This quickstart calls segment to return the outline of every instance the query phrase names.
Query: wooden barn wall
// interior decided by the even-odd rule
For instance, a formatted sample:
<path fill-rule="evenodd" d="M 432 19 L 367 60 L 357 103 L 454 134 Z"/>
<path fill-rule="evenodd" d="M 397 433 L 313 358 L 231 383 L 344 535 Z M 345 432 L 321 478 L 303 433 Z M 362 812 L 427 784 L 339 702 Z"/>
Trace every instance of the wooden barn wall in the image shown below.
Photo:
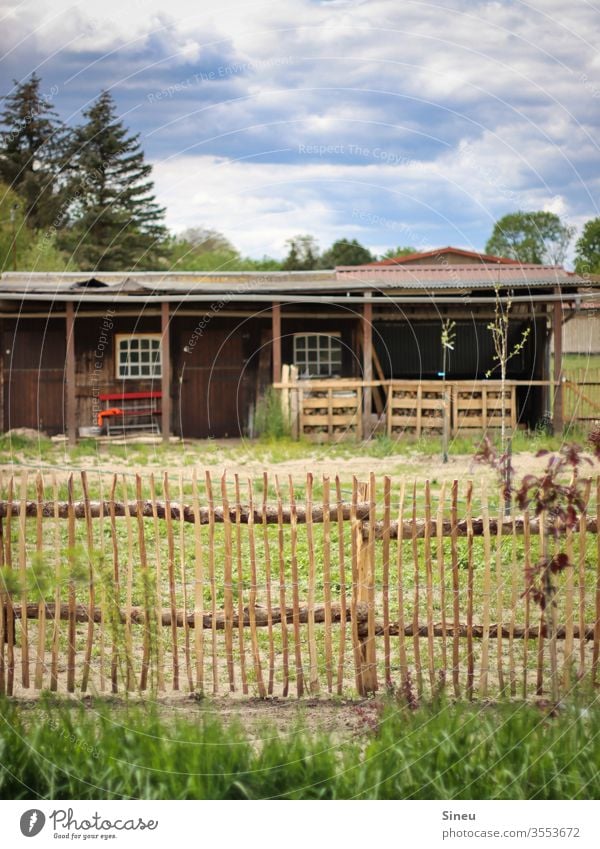
<path fill-rule="evenodd" d="M 200 317 L 181 316 L 172 320 L 171 341 L 173 368 L 173 431 L 187 437 L 201 438 L 212 437 L 241 437 L 249 433 L 250 419 L 261 380 L 260 371 L 266 372 L 268 382 L 271 375 L 271 317 L 212 317 L 205 324 Z"/>
<path fill-rule="evenodd" d="M 2 334 L 3 382 L 3 406 L 4 430 L 27 427 L 53 434 L 64 432 L 64 376 L 66 344 L 65 339 L 64 320 L 46 319 L 26 319 L 12 320 L 4 319 Z"/>

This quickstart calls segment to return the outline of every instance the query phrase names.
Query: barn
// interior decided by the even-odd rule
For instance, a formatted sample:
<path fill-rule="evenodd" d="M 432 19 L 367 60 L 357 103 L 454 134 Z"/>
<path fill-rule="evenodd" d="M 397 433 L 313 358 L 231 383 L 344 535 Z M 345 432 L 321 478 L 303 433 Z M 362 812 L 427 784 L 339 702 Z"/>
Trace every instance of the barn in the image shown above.
<path fill-rule="evenodd" d="M 515 395 L 514 424 L 533 427 L 550 409 L 555 387 L 550 385 L 550 342 L 554 334 L 555 377 L 560 380 L 562 324 L 594 295 L 588 282 L 558 267 L 527 265 L 447 248 L 429 257 L 315 272 L 224 273 L 166 272 L 121 273 L 79 272 L 59 273 L 7 272 L 0 278 L 0 429 L 33 428 L 52 434 L 66 433 L 73 443 L 81 427 L 96 426 L 102 410 L 142 406 L 151 422 L 159 421 L 163 438 L 237 437 L 250 433 L 256 404 L 270 383 L 281 389 L 282 367 L 292 365 L 304 399 L 328 384 L 329 397 L 342 396 L 347 383 L 359 399 L 362 427 L 354 433 L 365 438 L 397 397 L 423 398 L 440 380 L 483 396 L 497 375 L 489 324 L 498 305 L 510 305 L 509 346 L 515 345 L 528 327 L 527 344 L 509 363 L 508 374 Z M 448 320 L 455 322 L 455 343 L 448 355 L 444 374 L 440 328 Z M 562 429 L 560 401 L 554 404 L 554 427 Z M 117 413 L 104 422 L 126 421 Z M 413 395 L 397 387 L 415 386 Z M 132 427 L 144 420 L 133 414 Z M 332 426 L 319 432 L 331 437 Z"/>

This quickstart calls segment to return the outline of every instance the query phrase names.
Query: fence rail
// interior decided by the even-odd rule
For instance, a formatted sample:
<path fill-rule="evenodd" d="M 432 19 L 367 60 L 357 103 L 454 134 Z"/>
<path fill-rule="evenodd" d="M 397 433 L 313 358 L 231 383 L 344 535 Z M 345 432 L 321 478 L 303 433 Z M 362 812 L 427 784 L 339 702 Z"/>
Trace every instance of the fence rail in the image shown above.
<path fill-rule="evenodd" d="M 596 683 L 600 653 L 600 544 L 598 535 L 600 478 L 592 483 L 578 529 L 558 529 L 572 565 L 560 576 L 555 609 L 557 627 L 550 635 L 544 613 L 525 591 L 525 572 L 540 556 L 544 524 L 528 514 L 506 516 L 503 499 L 470 481 L 441 484 L 434 493 L 432 483 L 393 486 L 389 477 L 353 482 L 350 499 L 339 481 L 308 476 L 301 483 L 264 476 L 257 485 L 234 476 L 185 482 L 181 476 L 136 476 L 134 486 L 123 477 L 89 482 L 85 472 L 66 481 L 25 474 L 0 481 L 0 690 L 11 695 L 28 688 L 87 692 L 165 690 L 256 693 L 260 696 L 373 692 L 382 687 L 400 686 L 412 677 L 420 694 L 448 685 L 456 696 L 533 695 L 548 691 L 553 656 L 558 657 L 563 691 L 582 679 Z"/>

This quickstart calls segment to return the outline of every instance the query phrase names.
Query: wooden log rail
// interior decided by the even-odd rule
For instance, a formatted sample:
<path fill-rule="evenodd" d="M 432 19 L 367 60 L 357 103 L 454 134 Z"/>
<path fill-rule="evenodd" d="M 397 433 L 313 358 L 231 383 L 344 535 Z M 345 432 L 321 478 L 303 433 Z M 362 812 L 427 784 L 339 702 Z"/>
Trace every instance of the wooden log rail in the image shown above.
<path fill-rule="evenodd" d="M 500 630 L 498 624 L 490 623 L 489 628 L 490 639 L 507 638 L 511 635 L 516 639 L 538 640 L 541 626 L 528 627 L 502 625 Z M 452 624 L 443 625 L 435 622 L 432 626 L 432 634 L 436 637 L 457 635 L 464 638 L 469 634 L 468 625 L 461 623 L 455 631 Z M 358 635 L 362 638 L 368 637 L 368 603 L 358 603 L 355 614 L 358 627 Z M 124 624 L 128 621 L 137 625 L 145 625 L 146 617 L 142 607 L 132 607 L 130 611 L 119 610 L 120 623 Z M 215 621 L 216 630 L 224 630 L 229 621 L 233 628 L 239 628 L 240 618 L 237 612 L 227 621 L 223 610 L 216 612 Z M 419 625 L 416 629 L 412 623 L 403 627 L 404 636 L 426 638 L 430 635 L 428 625 Z M 582 629 L 576 623 L 573 627 L 573 637 L 580 640 L 580 633 L 585 641 L 594 641 L 595 626 L 587 624 Z M 257 605 L 254 609 L 255 626 L 264 628 L 269 626 L 268 609 Z M 192 612 L 184 619 L 183 611 L 177 611 L 175 619 L 176 626 L 194 628 L 196 624 L 196 617 Z M 75 608 L 75 622 L 88 624 L 91 610 L 87 605 L 78 604 Z M 331 623 L 336 624 L 342 621 L 343 609 L 339 603 L 331 603 Z M 313 609 L 315 624 L 324 624 L 326 619 L 325 605 L 315 605 Z M 31 603 L 26 605 L 27 619 L 36 620 L 40 615 L 40 604 Z M 308 624 L 310 611 L 308 604 L 301 604 L 297 612 L 301 624 Z M 160 626 L 171 627 L 173 621 L 171 611 L 165 608 L 162 612 Z M 271 613 L 271 624 L 280 624 L 282 620 L 282 607 L 273 607 Z M 204 630 L 213 630 L 213 616 L 206 612 L 200 619 Z M 483 639 L 484 625 L 472 624 L 472 638 Z M 69 621 L 70 611 L 68 604 L 60 604 L 60 621 Z M 47 620 L 55 620 L 54 604 L 47 603 L 43 613 Z M 294 611 L 293 607 L 285 607 L 283 620 L 289 624 L 293 623 Z M 242 628 L 251 627 L 250 611 L 247 606 L 243 611 Z M 399 636 L 401 630 L 398 623 L 389 622 L 389 636 Z M 382 621 L 375 621 L 375 636 L 382 636 L 386 630 Z M 102 621 L 101 607 L 94 607 L 92 621 L 97 624 Z M 22 606 L 17 603 L 11 607 L 16 620 L 22 619 Z M 556 639 L 563 640 L 568 636 L 566 627 L 559 627 L 556 632 Z M 348 620 L 351 614 L 351 607 L 347 606 L 345 615 Z M 541 636 L 546 636 L 545 625 Z"/>
<path fill-rule="evenodd" d="M 195 524 L 195 510 L 192 506 L 170 502 L 168 515 L 165 502 L 137 501 L 124 502 L 89 502 L 87 514 L 85 502 L 75 502 L 72 507 L 74 518 L 81 520 L 98 518 L 112 515 L 116 517 L 168 519 Z M 280 515 L 277 507 L 268 506 L 255 509 L 251 512 L 247 506 L 240 506 L 239 511 L 239 523 L 248 525 L 251 514 L 254 525 L 291 523 L 291 509 L 283 508 Z M 483 517 L 457 520 L 455 527 L 449 518 L 441 521 L 441 536 L 450 537 L 454 531 L 457 537 L 466 537 L 471 533 L 475 537 L 484 535 L 486 526 Z M 416 529 L 414 535 L 417 539 L 438 536 L 438 520 L 433 517 L 427 524 L 424 519 L 403 520 L 401 537 L 405 540 L 413 538 L 413 524 Z M 526 519 L 522 516 L 516 516 L 514 522 L 509 516 L 499 523 L 498 518 L 490 517 L 488 523 L 491 535 L 507 536 L 524 534 Z M 198 511 L 200 525 L 222 524 L 227 520 L 236 524 L 237 508 L 233 506 L 224 511 L 223 507 L 215 506 L 213 510 L 207 507 L 200 507 Z M 39 502 L 42 518 L 69 519 L 69 508 L 68 502 Z M 19 501 L 14 501 L 11 506 L 11 517 L 38 518 L 38 501 L 26 501 L 23 512 Z M 351 521 L 353 508 L 350 503 L 343 502 L 331 506 L 328 512 L 330 522 L 338 521 L 340 517 L 346 522 Z M 362 522 L 364 539 L 369 537 L 369 516 L 372 506 L 367 502 L 359 502 L 356 506 L 356 518 Z M 295 520 L 297 524 L 307 524 L 307 513 L 305 505 L 297 504 L 295 508 Z M 311 515 L 313 524 L 322 524 L 324 520 L 323 506 L 312 506 Z M 598 534 L 598 520 L 596 516 L 588 516 L 586 522 L 586 531 L 592 534 Z M 399 534 L 398 520 L 392 520 L 389 524 L 389 539 L 397 539 Z M 375 539 L 382 539 L 384 535 L 384 522 L 376 521 L 375 526 Z M 532 517 L 529 521 L 529 532 L 537 535 L 539 531 L 539 520 Z M 0 519 L 8 516 L 8 501 L 0 501 Z M 559 525 L 555 528 L 559 531 L 566 530 Z"/>

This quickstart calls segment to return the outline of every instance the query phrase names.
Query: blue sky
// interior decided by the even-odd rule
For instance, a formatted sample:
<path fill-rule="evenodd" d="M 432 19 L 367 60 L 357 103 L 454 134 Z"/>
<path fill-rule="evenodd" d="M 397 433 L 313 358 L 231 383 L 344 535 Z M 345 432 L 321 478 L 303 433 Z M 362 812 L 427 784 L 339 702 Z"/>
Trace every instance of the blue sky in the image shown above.
<path fill-rule="evenodd" d="M 158 198 L 168 208 L 167 223 L 176 232 L 193 225 L 216 228 L 248 255 L 284 255 L 286 239 L 297 233 L 314 233 L 323 248 L 339 237 L 356 238 L 378 253 L 394 245 L 410 244 L 421 249 L 447 244 L 482 250 L 497 217 L 517 209 L 549 209 L 580 230 L 585 220 L 599 215 L 600 17 L 591 3 L 574 0 L 413 2 L 409 0 L 349 0 L 206 4 L 179 0 L 104 0 L 101 5 L 54 0 L 9 1 L 0 13 L 0 69 L 3 92 L 36 69 L 60 116 L 73 125 L 103 87 L 112 91 L 127 126 L 139 133 L 154 174 Z"/>

